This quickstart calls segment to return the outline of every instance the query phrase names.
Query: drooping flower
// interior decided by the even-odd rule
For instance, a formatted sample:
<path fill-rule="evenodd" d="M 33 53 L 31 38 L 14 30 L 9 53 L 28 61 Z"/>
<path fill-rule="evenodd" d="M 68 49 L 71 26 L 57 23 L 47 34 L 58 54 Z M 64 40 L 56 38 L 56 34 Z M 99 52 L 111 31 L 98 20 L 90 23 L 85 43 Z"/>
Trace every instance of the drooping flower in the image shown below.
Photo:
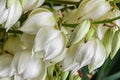
<path fill-rule="evenodd" d="M 61 31 L 49 28 L 41 28 L 38 32 L 35 38 L 33 49 L 33 52 L 36 53 L 41 54 L 42 58 L 44 58 L 44 60 L 50 60 L 56 57 L 60 54 L 61 54 L 64 49 L 66 44 L 66 40 L 64 35 Z"/>
<path fill-rule="evenodd" d="M 42 8 L 38 8 L 38 9 L 33 10 L 26 21 L 23 25 L 21 29 L 20 30 L 26 33 L 31 34 L 36 34 L 38 32 L 41 27 L 43 27 L 54 28 L 56 21 L 54 17 L 53 13 L 46 9 Z"/>
<path fill-rule="evenodd" d="M 11 0 L 13 1 L 9 0 L 8 1 L 6 0 L 2 0 L 0 4 L 2 4 L 0 6 L 2 6 L 2 10 L 3 10 L 0 17 L 0 24 L 3 24 L 5 21 L 5 27 L 7 30 L 7 31 L 17 22 L 20 17 L 22 13 L 22 7 L 19 0 Z M 7 7 L 6 9 L 6 4 L 7 6 Z M 9 3 L 7 4 L 5 3 Z"/>
<path fill-rule="evenodd" d="M 22 51 L 21 51 L 15 54 L 14 58 L 11 65 L 11 71 L 10 76 L 13 76 L 14 74 L 14 79 L 16 80 L 20 79 L 18 80 L 29 79 L 30 79 L 38 77 L 40 77 L 39 75 L 44 75 L 42 76 L 41 76 L 41 80 L 42 78 L 45 74 L 43 72 L 45 71 L 45 67 L 44 63 L 41 59 L 37 57 L 31 56 L 31 52 L 32 54 L 31 50 L 24 50 Z"/>

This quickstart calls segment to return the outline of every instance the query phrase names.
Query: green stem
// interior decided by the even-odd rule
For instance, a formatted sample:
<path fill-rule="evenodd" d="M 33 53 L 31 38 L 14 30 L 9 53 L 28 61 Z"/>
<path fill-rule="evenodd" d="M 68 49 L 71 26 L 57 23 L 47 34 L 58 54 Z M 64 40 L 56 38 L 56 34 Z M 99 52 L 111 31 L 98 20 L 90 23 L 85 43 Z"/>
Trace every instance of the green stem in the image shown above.
<path fill-rule="evenodd" d="M 6 32 L 10 33 L 21 34 L 23 34 L 23 32 L 18 30 L 9 30 Z M 7 30 L 3 28 L 0 28 L 0 32 L 3 31 L 5 32 Z"/>
<path fill-rule="evenodd" d="M 107 20 L 95 21 L 91 23 L 95 24 L 99 24 L 110 23 L 116 20 L 120 19 L 120 16 Z M 80 23 L 72 24 L 63 24 L 65 23 L 61 24 L 66 27 L 70 27 L 74 28 Z"/>
<path fill-rule="evenodd" d="M 79 5 L 82 1 L 82 0 L 79 2 L 66 1 L 56 0 L 57 1 L 53 0 L 45 0 L 45 3 L 51 3 L 52 2 L 54 4 L 68 4 Z"/>
<path fill-rule="evenodd" d="M 109 20 L 96 21 L 93 22 L 93 24 L 101 24 L 106 23 L 110 23 L 116 20 L 120 19 L 120 16 L 113 18 Z"/>

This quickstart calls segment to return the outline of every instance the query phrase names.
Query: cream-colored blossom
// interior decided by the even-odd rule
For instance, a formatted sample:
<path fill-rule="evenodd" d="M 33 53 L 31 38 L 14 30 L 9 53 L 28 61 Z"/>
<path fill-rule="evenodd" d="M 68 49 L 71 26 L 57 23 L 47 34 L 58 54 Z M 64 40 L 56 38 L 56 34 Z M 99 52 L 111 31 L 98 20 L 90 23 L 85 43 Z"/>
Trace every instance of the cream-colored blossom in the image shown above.
<path fill-rule="evenodd" d="M 49 28 L 41 28 L 38 32 L 35 38 L 33 49 L 34 54 L 35 53 L 42 54 L 38 52 L 43 52 L 42 56 L 44 59 L 45 60 L 50 60 L 56 57 L 60 54 L 61 54 L 64 49 L 66 44 L 66 40 L 64 35 L 61 31 Z"/>
<path fill-rule="evenodd" d="M 42 8 L 38 8 L 38 9 L 33 10 L 26 21 L 25 22 L 20 30 L 26 33 L 31 34 L 36 34 L 39 30 L 42 26 L 43 27 L 54 28 L 56 21 L 54 17 L 53 13 L 46 9 Z"/>
<path fill-rule="evenodd" d="M 43 73 L 44 74 L 43 72 L 45 71 L 45 66 L 43 61 L 39 58 L 32 56 L 31 55 L 32 51 L 31 53 L 31 50 L 24 50 L 22 51 L 21 51 L 15 54 L 14 58 L 11 65 L 11 72 L 10 76 L 15 75 L 13 76 L 17 79 L 14 80 L 17 80 L 19 78 L 21 80 L 26 79 L 30 79 L 38 77 L 40 75 L 43 75 L 42 78 L 44 76 Z"/>

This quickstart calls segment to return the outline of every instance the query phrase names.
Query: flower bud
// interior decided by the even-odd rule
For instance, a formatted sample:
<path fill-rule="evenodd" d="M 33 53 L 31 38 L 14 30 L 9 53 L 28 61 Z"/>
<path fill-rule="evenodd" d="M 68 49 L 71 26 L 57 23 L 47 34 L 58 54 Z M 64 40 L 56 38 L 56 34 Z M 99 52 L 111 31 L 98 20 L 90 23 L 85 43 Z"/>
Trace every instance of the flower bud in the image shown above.
<path fill-rule="evenodd" d="M 95 20 L 100 18 L 104 15 L 109 11 L 110 11 L 111 7 L 109 3 L 105 0 L 84 0 L 80 5 L 78 8 L 78 10 L 75 14 L 74 17 L 75 15 L 75 17 L 78 21 L 79 22 L 83 21 L 85 19 L 91 19 Z"/>
<path fill-rule="evenodd" d="M 65 72 L 62 72 L 61 76 L 61 80 L 66 80 L 69 74 L 69 71 Z"/>
<path fill-rule="evenodd" d="M 118 31 L 120 30 L 116 31 L 113 37 L 112 44 L 112 48 L 110 56 L 111 59 L 113 59 L 120 47 L 120 31 Z"/>
<path fill-rule="evenodd" d="M 93 28 L 91 28 L 88 32 L 86 36 L 86 39 L 84 40 L 89 41 L 91 39 L 95 32 L 95 29 Z"/>
<path fill-rule="evenodd" d="M 46 9 L 40 8 L 33 10 L 26 21 L 25 22 L 20 30 L 26 33 L 31 34 L 36 34 L 39 30 L 42 26 L 43 27 L 54 28 L 56 21 L 53 15 L 53 13 Z"/>
<path fill-rule="evenodd" d="M 68 47 L 81 41 L 85 36 L 89 30 L 90 26 L 90 21 L 88 20 L 86 20 L 84 21 L 76 27 L 71 36 L 69 40 L 67 45 Z"/>
<path fill-rule="evenodd" d="M 105 33 L 103 40 L 103 43 L 106 49 L 107 54 L 107 58 L 111 52 L 112 45 L 112 41 L 114 33 L 115 32 L 111 29 L 108 29 Z"/>

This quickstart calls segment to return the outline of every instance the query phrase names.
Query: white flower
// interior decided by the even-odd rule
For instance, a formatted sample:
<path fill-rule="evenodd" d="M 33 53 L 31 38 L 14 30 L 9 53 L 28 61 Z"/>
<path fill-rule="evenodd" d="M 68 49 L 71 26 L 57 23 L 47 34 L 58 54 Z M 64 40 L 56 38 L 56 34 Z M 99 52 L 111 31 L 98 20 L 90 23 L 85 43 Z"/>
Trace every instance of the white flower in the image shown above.
<path fill-rule="evenodd" d="M 4 23 L 5 22 L 5 27 L 7 29 L 7 32 L 18 20 L 19 19 L 22 13 L 22 7 L 19 0 L 14 0 L 11 2 L 11 0 L 8 0 L 8 3 L 9 5 L 7 5 L 8 8 L 6 8 L 6 0 L 5 0 L 4 1 L 2 0 L 2 1 L 0 1 L 0 6 L 2 6 L 2 9 L 0 9 L 0 11 L 2 11 L 1 16 L 0 16 L 0 24 Z M 2 10 L 3 10 L 3 11 Z"/>
<path fill-rule="evenodd" d="M 68 50 L 68 52 L 65 58 L 61 64 L 62 64 L 62 67 L 64 71 L 72 71 L 73 73 L 80 69 L 81 68 L 87 65 L 89 65 L 89 68 L 90 72 L 96 69 L 102 65 L 106 58 L 106 52 L 104 47 L 102 43 L 97 39 L 94 39 L 90 40 L 86 43 L 81 42 L 75 45 L 72 45 Z"/>
<path fill-rule="evenodd" d="M 4 77 L 9 76 L 10 72 L 10 68 L 11 70 L 10 65 L 13 58 L 12 56 L 7 54 L 2 54 L 4 55 L 0 55 L 0 77 Z"/>
<path fill-rule="evenodd" d="M 53 13 L 46 9 L 42 8 L 38 8 L 38 9 L 33 10 L 26 21 L 23 25 L 21 29 L 20 30 L 26 33 L 31 34 L 36 34 L 39 30 L 42 26 L 43 27 L 54 28 L 56 21 L 53 15 Z"/>
<path fill-rule="evenodd" d="M 74 22 L 73 20 L 74 23 L 78 23 L 84 20 L 85 19 L 91 19 L 96 20 L 100 18 L 105 15 L 109 10 L 110 12 L 111 7 L 109 3 L 105 0 L 86 0 L 82 1 L 82 2 L 78 8 L 77 12 L 74 14 L 74 20 L 73 18 Z"/>
<path fill-rule="evenodd" d="M 43 55 L 42 55 L 45 61 L 46 60 L 50 60 L 56 57 L 60 54 L 62 54 L 60 53 L 64 50 L 66 43 L 65 36 L 64 35 L 61 31 L 53 29 L 47 28 L 41 28 L 37 34 L 35 38 L 33 50 L 34 53 L 42 54 L 37 52 L 43 52 Z"/>
<path fill-rule="evenodd" d="M 21 0 L 22 6 L 23 6 L 23 10 L 26 11 L 34 9 L 41 6 L 44 2 L 46 0 Z"/>
<path fill-rule="evenodd" d="M 40 75 L 42 75 L 45 70 L 45 66 L 42 60 L 33 56 L 31 56 L 31 50 L 25 50 L 20 52 L 19 52 L 15 54 L 14 58 L 11 65 L 11 72 L 10 76 L 15 75 L 16 80 L 19 78 L 21 79 L 19 80 L 24 79 L 29 79 L 37 77 Z"/>
<path fill-rule="evenodd" d="M 96 69 L 100 67 L 100 65 L 101 67 L 104 62 L 106 58 L 106 51 L 103 45 L 100 40 L 96 39 L 95 38 L 96 45 L 95 49 L 96 47 L 95 52 L 92 58 L 91 62 L 88 66 L 89 70 L 89 72 L 91 72 Z"/>

